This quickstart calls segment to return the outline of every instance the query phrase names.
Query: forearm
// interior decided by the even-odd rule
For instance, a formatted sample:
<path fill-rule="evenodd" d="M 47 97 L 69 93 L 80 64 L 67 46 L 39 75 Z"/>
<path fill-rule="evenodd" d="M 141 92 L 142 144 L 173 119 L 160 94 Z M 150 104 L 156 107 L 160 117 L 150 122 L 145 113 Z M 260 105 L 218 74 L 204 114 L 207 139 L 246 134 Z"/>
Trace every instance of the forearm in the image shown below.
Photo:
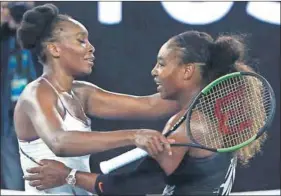
<path fill-rule="evenodd" d="M 152 120 L 170 117 L 180 111 L 180 107 L 178 103 L 174 101 L 169 100 L 165 100 L 161 98 L 159 93 L 148 96 L 143 96 L 138 97 L 141 101 L 142 102 L 147 105 L 146 109 L 148 110 L 145 113 L 149 114 L 145 116 L 147 119 L 151 119 Z"/>
<path fill-rule="evenodd" d="M 147 96 L 137 96 L 115 93 L 103 90 L 96 87 L 94 88 L 84 88 L 84 92 L 80 93 L 82 101 L 84 97 L 88 97 L 86 101 L 87 105 L 85 111 L 90 115 L 101 118 L 106 119 L 114 119 L 147 120 L 153 120 L 168 117 L 176 113 L 181 108 L 177 102 L 169 100 L 165 100 L 160 97 L 159 93 Z"/>
<path fill-rule="evenodd" d="M 140 96 L 134 97 L 136 104 L 140 104 L 138 108 L 139 112 L 135 112 L 139 114 L 139 115 L 140 116 L 136 115 L 137 116 L 131 115 L 132 120 L 133 119 L 156 120 L 163 119 L 171 116 L 180 111 L 180 107 L 178 103 L 174 101 L 169 100 L 165 100 L 161 98 L 159 93 L 157 93 L 152 95 L 146 96 Z"/>
<path fill-rule="evenodd" d="M 141 172 L 137 170 L 134 170 L 134 171 L 126 173 L 114 174 L 105 174 L 107 175 L 102 174 L 98 175 L 94 186 L 95 190 L 94 190 L 96 194 L 100 196 L 107 195 L 145 195 L 150 194 L 153 190 L 154 186 L 151 186 L 152 183 L 157 182 L 161 183 L 162 177 L 162 173 L 158 172 Z"/>
<path fill-rule="evenodd" d="M 90 192 L 95 193 L 101 196 L 104 195 L 123 195 L 134 194 L 138 193 L 138 195 L 140 195 L 140 191 L 141 190 L 145 192 L 143 189 L 145 187 L 139 187 L 138 181 L 139 183 L 140 178 L 145 178 L 142 176 L 147 176 L 147 177 L 151 174 L 147 173 L 139 173 L 135 171 L 129 173 L 117 174 L 109 174 L 105 175 L 103 174 L 89 173 L 77 171 L 76 176 L 76 182 L 75 186 L 77 186 Z M 137 189 L 139 188 L 141 189 L 139 190 Z"/>
<path fill-rule="evenodd" d="M 91 132 L 69 131 L 61 131 L 56 137 L 55 145 L 55 150 L 59 156 L 79 156 L 86 155 L 111 149 L 130 145 L 134 145 L 134 135 L 136 131 L 132 130 L 121 130 L 119 131 L 97 132 Z"/>
<path fill-rule="evenodd" d="M 134 195 L 132 194 L 144 195 L 150 192 L 150 188 L 144 188 L 149 186 L 153 180 L 159 181 L 164 179 L 162 178 L 163 174 L 162 171 L 156 161 L 148 157 L 142 162 L 142 166 L 133 171 L 128 173 L 116 174 L 103 174 L 89 173 L 77 171 L 76 176 L 76 186 L 86 190 L 93 193 L 97 193 L 99 195 Z M 147 181 L 145 185 L 142 180 L 146 178 L 151 179 Z M 141 180 L 142 182 L 143 186 L 139 186 Z"/>
<path fill-rule="evenodd" d="M 90 192 L 94 193 L 95 191 L 94 189 L 98 175 L 98 174 L 93 173 L 89 173 L 77 171 L 76 176 L 76 186 L 77 186 Z"/>

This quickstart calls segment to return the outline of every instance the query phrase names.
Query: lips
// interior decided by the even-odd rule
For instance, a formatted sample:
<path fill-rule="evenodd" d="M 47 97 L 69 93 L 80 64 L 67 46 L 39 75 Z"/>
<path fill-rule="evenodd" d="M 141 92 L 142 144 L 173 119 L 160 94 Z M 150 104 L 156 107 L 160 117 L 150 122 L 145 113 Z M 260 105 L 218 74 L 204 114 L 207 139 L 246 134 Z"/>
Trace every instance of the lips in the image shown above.
<path fill-rule="evenodd" d="M 160 90 L 162 87 L 161 83 L 156 79 L 154 79 L 155 84 L 156 82 L 157 87 L 157 91 L 161 91 Z"/>
<path fill-rule="evenodd" d="M 161 85 L 161 83 L 156 79 L 154 79 L 154 81 L 156 84 L 157 85 Z"/>
<path fill-rule="evenodd" d="M 89 64 L 93 65 L 94 63 L 95 57 L 93 56 L 91 57 L 83 59 L 87 61 L 88 61 Z"/>

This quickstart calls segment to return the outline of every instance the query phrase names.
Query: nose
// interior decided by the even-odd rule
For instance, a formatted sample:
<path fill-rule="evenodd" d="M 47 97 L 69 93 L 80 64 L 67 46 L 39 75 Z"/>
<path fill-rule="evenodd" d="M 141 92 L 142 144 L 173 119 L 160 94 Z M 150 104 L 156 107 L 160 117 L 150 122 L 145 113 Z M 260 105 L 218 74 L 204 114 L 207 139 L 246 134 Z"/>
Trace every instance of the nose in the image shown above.
<path fill-rule="evenodd" d="M 89 41 L 89 51 L 90 53 L 94 53 L 95 52 L 95 48 Z"/>
<path fill-rule="evenodd" d="M 153 77 L 157 76 L 157 72 L 156 65 L 155 65 L 151 72 L 151 74 Z"/>

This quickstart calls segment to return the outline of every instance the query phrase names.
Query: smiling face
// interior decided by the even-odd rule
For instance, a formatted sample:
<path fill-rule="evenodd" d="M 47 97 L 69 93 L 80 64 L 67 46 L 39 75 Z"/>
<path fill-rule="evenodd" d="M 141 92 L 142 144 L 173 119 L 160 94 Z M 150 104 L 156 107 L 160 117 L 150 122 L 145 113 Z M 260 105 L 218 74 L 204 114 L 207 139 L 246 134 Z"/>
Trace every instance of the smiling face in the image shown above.
<path fill-rule="evenodd" d="M 157 85 L 157 89 L 163 99 L 176 99 L 179 93 L 183 90 L 185 81 L 184 82 L 185 74 L 185 66 L 180 66 L 181 58 L 178 57 L 180 57 L 181 51 L 169 46 L 170 44 L 168 40 L 161 48 L 158 54 L 157 59 L 157 63 L 151 72 Z"/>
<path fill-rule="evenodd" d="M 67 72 L 75 76 L 78 75 L 89 74 L 92 72 L 92 68 L 94 64 L 94 60 L 95 58 L 93 54 L 95 50 L 91 44 L 88 39 L 88 32 L 86 28 L 79 22 L 73 19 L 69 19 L 68 21 L 64 21 L 59 24 L 56 28 L 60 31 L 58 39 L 59 41 L 52 43 L 48 46 L 49 51 L 54 58 L 58 61 L 58 64 L 64 68 Z"/>

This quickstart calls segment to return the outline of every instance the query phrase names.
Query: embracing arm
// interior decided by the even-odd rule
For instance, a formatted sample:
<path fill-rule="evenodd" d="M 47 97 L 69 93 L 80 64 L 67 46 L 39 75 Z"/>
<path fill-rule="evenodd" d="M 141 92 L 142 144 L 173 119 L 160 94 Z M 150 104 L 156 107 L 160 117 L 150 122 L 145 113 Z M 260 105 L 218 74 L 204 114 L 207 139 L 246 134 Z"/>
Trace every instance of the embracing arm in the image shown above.
<path fill-rule="evenodd" d="M 167 176 L 174 172 L 177 167 L 178 167 L 185 155 L 189 150 L 189 147 L 181 147 L 178 146 L 170 148 L 172 149 L 172 155 L 169 155 L 165 152 L 160 153 L 155 156 L 151 157 L 156 161 L 157 161 L 159 165 L 165 173 Z M 173 133 L 168 136 L 169 139 L 173 139 L 176 143 L 190 143 L 190 140 L 186 132 L 186 121 L 184 121 Z M 170 130 L 171 126 L 172 128 L 175 123 L 177 123 L 180 117 L 185 114 L 185 111 L 181 111 L 181 112 L 174 116 L 170 118 L 165 127 L 163 131 L 163 134 Z"/>
<path fill-rule="evenodd" d="M 156 181 L 160 183 L 163 179 L 163 172 L 152 171 L 148 172 L 144 172 L 137 170 L 132 171 L 123 173 L 104 174 L 100 174 L 81 172 L 76 172 L 76 186 L 84 189 L 90 192 L 96 193 L 99 195 L 147 195 L 150 191 L 151 186 L 151 182 Z M 151 179 L 144 182 L 143 179 Z M 140 187 L 140 180 L 143 184 Z"/>
<path fill-rule="evenodd" d="M 117 93 L 110 92 L 102 89 L 90 83 L 86 82 L 78 81 L 74 81 L 74 87 L 75 91 L 84 104 L 85 111 L 90 115 L 102 118 L 109 119 L 145 119 L 147 120 L 163 118 L 171 116 L 177 112 L 180 108 L 176 102 L 162 99 L 159 94 L 160 93 L 147 96 L 136 96 Z"/>
<path fill-rule="evenodd" d="M 143 187 L 149 187 L 152 179 L 156 181 L 162 180 L 163 176 L 162 172 L 156 171 L 143 172 L 142 170 L 136 170 L 131 172 L 116 174 L 100 174 L 77 171 L 76 176 L 76 182 L 75 186 L 77 186 L 90 192 L 95 193 L 99 195 L 134 195 L 136 194 L 141 195 L 145 195 L 150 191 Z M 71 170 L 62 163 L 57 161 L 51 160 L 40 160 L 41 166 L 31 168 L 26 171 L 30 173 L 30 175 L 24 176 L 24 179 L 28 181 L 31 186 L 35 187 L 39 190 L 49 189 L 60 186 L 66 184 L 66 179 Z M 142 180 L 145 178 L 150 178 L 151 180 L 143 182 L 141 188 L 139 185 L 140 180 L 144 181 Z"/>
<path fill-rule="evenodd" d="M 157 156 L 153 157 L 156 160 L 167 176 L 173 173 L 179 165 L 181 162 L 184 156 L 188 150 L 188 147 L 172 147 L 172 155 L 168 155 L 167 153 L 159 153 Z M 175 140 L 175 143 L 189 143 L 187 140 L 186 134 L 183 132 L 179 132 L 167 138 Z"/>
<path fill-rule="evenodd" d="M 155 160 L 151 159 L 147 163 L 150 169 L 143 168 L 141 169 L 139 168 L 132 172 L 119 174 L 105 174 L 107 175 L 77 171 L 76 176 L 76 186 L 84 189 L 90 192 L 95 192 L 95 191 L 99 194 L 118 194 L 125 190 L 120 187 L 126 187 L 126 193 L 135 193 L 137 187 L 135 186 L 138 184 L 136 178 L 143 176 L 151 178 L 155 176 L 155 175 L 162 179 L 163 175 L 160 167 L 153 167 L 157 165 L 157 161 L 164 171 L 168 175 L 174 171 L 177 167 L 188 149 L 180 147 L 176 147 L 172 149 L 174 155 L 168 155 L 168 153 L 163 153 L 158 156 L 154 156 Z M 57 161 L 51 160 L 42 160 L 41 163 L 42 165 L 26 170 L 32 175 L 25 176 L 24 179 L 29 181 L 30 185 L 35 187 L 40 190 L 57 187 L 62 185 L 66 183 L 66 180 L 65 180 L 71 169 L 67 167 L 62 163 Z M 183 143 L 187 142 L 185 131 L 179 132 L 170 137 L 178 142 Z M 123 192 L 119 195 L 124 195 Z"/>
<path fill-rule="evenodd" d="M 151 146 L 152 151 L 156 154 L 155 143 L 157 147 L 161 142 L 167 144 L 165 147 L 169 147 L 168 143 L 165 139 L 159 132 L 148 130 L 141 133 L 137 130 L 134 131 L 130 130 L 117 131 L 99 132 L 84 132 L 77 130 L 65 131 L 61 117 L 57 109 L 57 96 L 49 86 L 40 83 L 40 86 L 29 93 L 23 104 L 24 110 L 29 117 L 38 135 L 57 156 L 80 156 L 115 148 L 130 145 L 136 145 L 142 142 L 141 147 L 143 147 L 149 151 Z"/>
<path fill-rule="evenodd" d="M 40 161 L 40 166 L 28 169 L 26 171 L 33 175 L 29 175 L 25 176 L 24 177 L 25 180 L 30 181 L 29 183 L 30 185 L 35 187 L 39 190 L 43 190 L 52 188 L 64 185 L 66 183 L 66 179 L 71 170 L 71 169 L 66 166 L 61 162 L 60 162 L 53 160 L 49 160 L 45 159 Z M 76 183 L 75 185 L 86 190 L 90 192 L 94 192 L 94 189 L 98 174 L 82 172 L 78 170 L 75 176 L 76 178 Z"/>

